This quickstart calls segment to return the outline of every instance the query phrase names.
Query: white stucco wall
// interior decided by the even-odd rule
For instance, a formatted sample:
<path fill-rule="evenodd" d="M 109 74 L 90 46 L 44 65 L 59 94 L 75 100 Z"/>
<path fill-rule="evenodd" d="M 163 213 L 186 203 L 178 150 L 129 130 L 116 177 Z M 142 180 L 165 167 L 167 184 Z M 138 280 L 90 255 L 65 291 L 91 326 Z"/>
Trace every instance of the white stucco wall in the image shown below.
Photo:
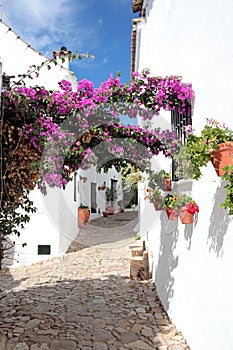
<path fill-rule="evenodd" d="M 203 176 L 200 181 L 181 181 L 174 185 L 174 191 L 190 193 L 199 205 L 200 211 L 196 223 L 188 225 L 168 221 L 165 212 L 156 212 L 151 204 L 144 201 L 145 193 L 144 187 L 140 188 L 140 233 L 145 237 L 151 258 L 150 260 L 157 289 L 162 302 L 171 318 L 186 338 L 192 350 L 209 349 L 213 350 L 232 349 L 233 339 L 232 329 L 233 319 L 233 305 L 232 301 L 233 283 L 232 267 L 233 261 L 233 220 L 225 209 L 220 209 L 219 204 L 224 200 L 224 184 L 216 174 L 211 164 L 203 169 Z M 141 30 L 140 47 L 137 53 L 138 69 L 150 68 L 153 74 L 161 76 L 172 75 L 182 75 L 184 82 L 191 83 L 195 93 L 195 102 L 193 118 L 193 126 L 197 133 L 202 129 L 206 117 L 216 119 L 227 124 L 233 130 L 232 112 L 233 74 L 233 43 L 232 39 L 233 25 L 232 19 L 233 3 L 229 0 L 223 3 L 218 0 L 211 1 L 149 0 L 145 22 L 137 26 Z M 162 115 L 168 122 L 171 116 L 166 112 Z"/>
<path fill-rule="evenodd" d="M 83 171 L 79 170 L 79 175 L 87 177 L 87 182 L 85 183 L 82 181 L 79 182 L 79 203 L 86 204 L 90 209 L 91 205 L 91 182 L 96 183 L 96 194 L 97 214 L 91 213 L 90 217 L 91 219 L 103 214 L 101 213 L 106 210 L 106 203 L 105 190 L 98 190 L 99 186 L 103 185 L 104 181 L 106 183 L 106 187 L 111 187 L 111 179 L 116 180 L 117 182 L 116 191 L 117 189 L 117 199 L 114 204 L 115 209 L 117 211 L 119 207 L 116 202 L 122 199 L 122 183 L 120 177 L 121 173 L 116 171 L 115 168 L 109 169 L 107 173 L 102 172 L 97 174 L 95 167 L 93 165 L 90 169 Z"/>
<path fill-rule="evenodd" d="M 48 58 L 44 56 L 34 49 L 26 42 L 7 26 L 4 22 L 0 21 L 0 60 L 3 66 L 3 72 L 9 75 L 14 75 L 23 74 L 27 72 L 30 66 L 35 65 L 39 66 L 43 62 L 45 62 Z M 46 66 L 40 70 L 39 77 L 32 80 L 28 80 L 28 85 L 40 85 L 44 86 L 48 89 L 52 89 L 56 90 L 58 87 L 58 82 L 65 79 L 71 82 L 75 87 L 77 80 L 74 73 L 63 67 L 61 61 L 61 65 L 51 65 L 52 69 L 48 70 Z M 66 62 L 63 66 L 67 66 Z M 51 59 L 52 57 L 52 51 L 51 53 Z"/>
<path fill-rule="evenodd" d="M 33 190 L 29 195 L 38 211 L 31 215 L 30 223 L 22 230 L 19 239 L 15 236 L 11 239 L 16 242 L 14 252 L 14 257 L 4 262 L 6 266 L 12 266 L 24 264 L 28 264 L 62 254 L 66 252 L 70 244 L 79 232 L 78 225 L 77 210 L 80 203 L 84 204 L 91 208 L 91 182 L 96 183 L 97 189 L 97 214 L 91 214 L 91 218 L 99 217 L 106 208 L 105 191 L 98 191 L 98 187 L 105 181 L 107 186 L 111 186 L 111 179 L 118 180 L 118 201 L 121 197 L 121 189 L 120 174 L 113 169 L 109 170 L 108 174 L 96 174 L 95 166 L 85 171 L 79 171 L 76 178 L 76 199 L 74 195 L 75 188 L 72 181 L 67 185 L 65 190 L 53 189 L 49 189 L 46 196 L 42 195 L 38 189 Z M 26 72 L 31 64 L 39 65 L 47 59 L 37 51 L 32 48 L 25 42 L 4 23 L 0 20 L 0 61 L 3 67 L 3 71 L 8 75 L 15 75 Z M 39 78 L 26 82 L 30 85 L 41 85 L 48 89 L 57 89 L 59 81 L 63 79 L 70 81 L 75 89 L 77 80 L 73 73 L 61 65 L 51 65 L 51 69 L 44 68 L 40 71 Z M 51 245 L 51 255 L 38 255 L 38 245 Z M 85 184 L 80 179 L 80 175 L 89 178 Z M 115 204 L 116 210 L 118 209 L 117 203 Z M 67 68 L 67 62 L 63 65 Z M 26 243 L 26 247 L 21 246 Z"/>
<path fill-rule="evenodd" d="M 77 235 L 77 204 L 73 199 L 73 185 L 71 182 L 65 190 L 52 189 L 48 191 L 48 196 L 44 197 L 37 188 L 30 193 L 30 197 L 34 202 L 34 204 L 38 209 L 36 213 L 31 215 L 30 223 L 26 225 L 19 238 L 13 236 L 12 240 L 16 242 L 14 252 L 14 256 L 4 263 L 12 266 L 30 263 L 52 257 L 65 252 L 73 238 Z M 2 71 L 9 75 L 15 75 L 26 72 L 31 64 L 39 65 L 47 59 L 47 58 L 32 48 L 25 42 L 4 23 L 0 20 L 0 60 L 2 67 Z M 57 89 L 59 81 L 63 79 L 69 80 L 75 89 L 77 81 L 73 73 L 59 65 L 55 66 L 51 65 L 51 70 L 45 68 L 40 71 L 39 78 L 27 82 L 31 85 L 42 85 L 49 89 Z M 51 255 L 37 255 L 38 245 L 51 245 Z M 22 243 L 26 243 L 27 247 L 22 247 Z"/>

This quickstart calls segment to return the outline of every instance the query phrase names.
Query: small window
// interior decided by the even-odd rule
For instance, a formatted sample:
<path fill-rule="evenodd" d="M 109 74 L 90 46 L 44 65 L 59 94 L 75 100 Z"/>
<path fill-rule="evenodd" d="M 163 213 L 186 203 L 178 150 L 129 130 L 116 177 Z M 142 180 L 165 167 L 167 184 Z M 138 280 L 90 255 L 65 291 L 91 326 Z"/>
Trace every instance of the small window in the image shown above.
<path fill-rule="evenodd" d="M 186 142 L 186 133 L 184 127 L 190 125 L 192 125 L 192 108 L 191 104 L 188 104 L 186 108 L 186 112 L 185 114 L 181 114 L 176 110 L 172 111 L 171 114 L 171 121 L 172 131 L 174 131 L 176 135 L 177 139 L 181 141 L 181 145 L 184 145 Z M 172 179 L 173 181 L 177 181 L 182 178 L 182 174 L 181 173 L 178 177 L 176 173 L 177 167 L 178 165 L 176 160 L 174 158 L 172 161 Z"/>
<path fill-rule="evenodd" d="M 38 255 L 50 255 L 51 253 L 51 246 L 49 245 L 38 245 Z"/>

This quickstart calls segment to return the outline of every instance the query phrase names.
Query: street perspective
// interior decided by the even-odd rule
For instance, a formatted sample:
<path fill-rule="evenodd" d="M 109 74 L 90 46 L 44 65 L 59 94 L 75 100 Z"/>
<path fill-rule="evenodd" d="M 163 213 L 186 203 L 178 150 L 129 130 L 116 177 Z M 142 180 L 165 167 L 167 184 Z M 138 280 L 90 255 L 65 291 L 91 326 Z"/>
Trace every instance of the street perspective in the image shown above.
<path fill-rule="evenodd" d="M 233 87 L 232 1 L 226 0 L 223 7 L 218 1 L 122 0 L 32 0 L 0 0 L 0 185 L 0 350 L 233 350 L 232 256 L 233 240 L 233 123 L 231 116 Z"/>

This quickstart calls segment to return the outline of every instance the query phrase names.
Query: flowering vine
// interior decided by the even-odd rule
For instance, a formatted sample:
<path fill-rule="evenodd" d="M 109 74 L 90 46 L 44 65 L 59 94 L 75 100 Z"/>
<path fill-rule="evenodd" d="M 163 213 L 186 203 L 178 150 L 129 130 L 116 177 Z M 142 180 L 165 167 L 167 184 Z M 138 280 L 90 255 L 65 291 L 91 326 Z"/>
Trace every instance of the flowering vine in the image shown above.
<path fill-rule="evenodd" d="M 12 115 L 20 135 L 29 141 L 39 154 L 44 153 L 41 179 L 51 186 L 63 187 L 70 178 L 70 173 L 78 168 L 85 158 L 88 161 L 96 162 L 96 158 L 91 151 L 92 147 L 101 142 L 105 141 L 109 143 L 107 151 L 113 154 L 117 160 L 124 155 L 119 152 L 121 145 L 110 145 L 113 138 L 134 140 L 142 144 L 147 151 L 147 158 L 162 152 L 169 157 L 177 151 L 178 143 L 175 136 L 172 132 L 157 129 L 152 131 L 134 126 L 123 127 L 119 123 L 119 113 L 128 115 L 133 118 L 139 113 L 146 119 L 158 114 L 161 108 L 171 110 L 178 108 L 180 113 L 184 113 L 187 101 L 193 97 L 193 91 L 188 87 L 183 85 L 180 77 L 173 76 L 164 78 L 158 77 L 151 77 L 148 70 L 144 70 L 141 75 L 135 72 L 133 81 L 128 84 L 122 84 L 119 77 L 111 75 L 109 79 L 101 84 L 98 88 L 94 88 L 94 83 L 84 79 L 79 82 L 75 91 L 73 91 L 71 83 L 64 80 L 59 83 L 59 90 L 52 92 L 40 87 L 35 88 L 22 86 L 17 86 L 10 90 L 4 92 L 5 121 L 12 120 Z M 107 162 L 109 166 L 123 164 L 119 160 Z M 85 133 L 92 137 L 90 142 L 83 142 Z M 131 144 L 131 155 L 135 153 Z"/>
<path fill-rule="evenodd" d="M 191 87 L 183 85 L 181 77 L 174 76 L 168 77 L 152 77 L 147 69 L 140 74 L 135 72 L 134 78 L 130 83 L 122 84 L 119 76 L 110 75 L 109 79 L 95 88 L 93 82 L 82 79 L 74 90 L 70 82 L 64 80 L 59 83 L 58 91 L 50 91 L 41 86 L 31 87 L 25 86 L 24 79 L 37 75 L 41 67 L 32 66 L 30 71 L 20 77 L 16 83 L 9 84 L 2 93 L 3 107 L 3 118 L 1 122 L 3 147 L 1 186 L 1 208 L 7 212 L 8 208 L 12 208 L 13 217 L 20 203 L 27 203 L 24 208 L 29 213 L 32 208 L 28 208 L 27 196 L 37 183 L 43 192 L 47 186 L 64 187 L 71 178 L 71 173 L 81 167 L 85 168 L 92 163 L 96 164 L 98 170 L 106 170 L 114 165 L 117 170 L 129 163 L 135 164 L 142 169 L 146 168 L 151 157 L 161 152 L 168 158 L 177 151 L 179 145 L 174 134 L 170 131 L 150 130 L 136 126 L 121 126 L 119 115 L 127 115 L 133 119 L 139 114 L 146 120 L 158 115 L 161 109 L 171 110 L 178 109 L 181 114 L 185 113 L 188 101 L 194 96 Z M 50 68 L 51 61 L 56 64 L 54 59 L 42 64 Z M 5 220 L 6 215 L 0 221 Z M 9 231 L 13 230 L 12 226 Z"/>

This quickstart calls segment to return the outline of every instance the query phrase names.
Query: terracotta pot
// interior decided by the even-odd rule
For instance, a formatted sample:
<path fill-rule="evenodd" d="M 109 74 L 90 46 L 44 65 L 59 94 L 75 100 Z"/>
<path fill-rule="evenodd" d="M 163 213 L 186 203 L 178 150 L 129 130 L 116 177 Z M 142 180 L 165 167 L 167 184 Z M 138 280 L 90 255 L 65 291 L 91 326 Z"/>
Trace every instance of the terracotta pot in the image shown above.
<path fill-rule="evenodd" d="M 176 210 L 168 208 L 167 210 L 166 208 L 167 215 L 169 220 L 178 220 L 178 212 Z"/>
<path fill-rule="evenodd" d="M 103 211 L 103 215 L 104 217 L 108 217 L 109 213 L 107 211 Z"/>
<path fill-rule="evenodd" d="M 162 190 L 167 191 L 171 191 L 171 180 L 170 178 L 167 178 L 163 179 L 163 181 Z"/>
<path fill-rule="evenodd" d="M 224 175 L 225 171 L 224 173 L 223 167 L 227 165 L 233 165 L 233 142 L 225 142 L 227 143 L 222 143 L 218 145 L 218 149 L 212 153 L 212 157 L 211 161 L 215 169 L 218 176 L 220 176 Z"/>
<path fill-rule="evenodd" d="M 154 199 L 153 202 L 152 202 L 156 211 L 162 210 L 165 208 L 162 207 L 162 203 L 160 202 L 156 202 Z"/>
<path fill-rule="evenodd" d="M 113 215 L 115 211 L 115 207 L 113 206 L 107 206 L 106 208 L 106 212 L 107 210 L 109 214 L 112 215 Z"/>
<path fill-rule="evenodd" d="M 193 216 L 194 218 L 193 214 L 189 213 L 186 209 L 185 207 L 183 209 L 182 207 L 179 211 L 179 214 L 182 224 L 189 224 L 193 222 Z"/>
<path fill-rule="evenodd" d="M 86 183 L 87 181 L 87 177 L 83 177 L 82 179 L 83 183 Z"/>
<path fill-rule="evenodd" d="M 85 215 L 84 219 L 84 223 L 87 224 L 89 220 L 90 216 L 90 212 L 88 208 L 84 208 L 83 211 L 84 209 L 84 217 Z"/>
<path fill-rule="evenodd" d="M 78 227 L 81 228 L 84 226 L 85 219 L 85 215 L 84 210 L 83 208 L 78 208 Z"/>

